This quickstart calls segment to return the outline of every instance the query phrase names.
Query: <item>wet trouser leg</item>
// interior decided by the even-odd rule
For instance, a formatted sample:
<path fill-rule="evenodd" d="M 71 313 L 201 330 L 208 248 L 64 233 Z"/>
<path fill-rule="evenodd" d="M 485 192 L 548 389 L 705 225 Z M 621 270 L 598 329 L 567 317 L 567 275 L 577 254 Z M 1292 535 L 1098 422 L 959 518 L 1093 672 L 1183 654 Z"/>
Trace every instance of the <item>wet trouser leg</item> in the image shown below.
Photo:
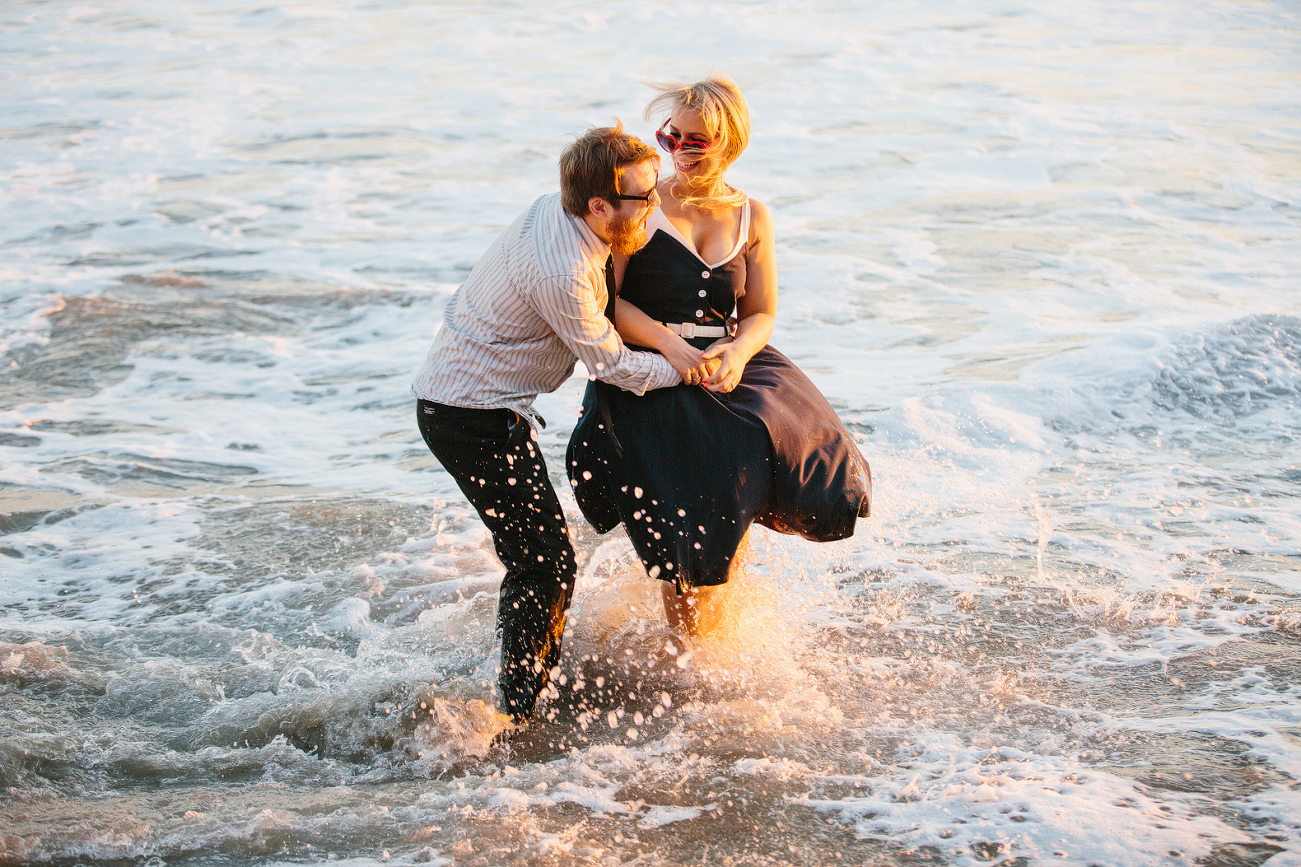
<path fill-rule="evenodd" d="M 530 425 L 514 411 L 458 408 L 423 400 L 417 403 L 418 426 L 430 450 L 456 481 L 493 536 L 496 553 L 506 569 L 499 596 L 497 628 L 503 644 L 499 686 L 505 711 L 518 721 L 529 717 L 560 656 L 561 639 L 576 577 L 576 563 L 563 514 Z"/>

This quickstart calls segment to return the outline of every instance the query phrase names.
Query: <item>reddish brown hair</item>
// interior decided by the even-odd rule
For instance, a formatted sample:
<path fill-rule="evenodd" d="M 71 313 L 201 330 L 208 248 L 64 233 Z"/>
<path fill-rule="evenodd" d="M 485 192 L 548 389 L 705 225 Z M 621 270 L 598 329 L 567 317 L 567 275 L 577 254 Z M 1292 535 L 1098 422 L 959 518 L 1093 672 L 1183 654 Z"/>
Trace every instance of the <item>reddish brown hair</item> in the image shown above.
<path fill-rule="evenodd" d="M 624 133 L 621 122 L 617 120 L 614 127 L 592 128 L 566 147 L 560 158 L 560 185 L 563 208 L 574 217 L 584 217 L 588 212 L 590 199 L 594 196 L 606 198 L 621 192 L 619 184 L 627 166 L 653 161 L 658 172 L 659 158 L 655 151 L 634 136 Z"/>

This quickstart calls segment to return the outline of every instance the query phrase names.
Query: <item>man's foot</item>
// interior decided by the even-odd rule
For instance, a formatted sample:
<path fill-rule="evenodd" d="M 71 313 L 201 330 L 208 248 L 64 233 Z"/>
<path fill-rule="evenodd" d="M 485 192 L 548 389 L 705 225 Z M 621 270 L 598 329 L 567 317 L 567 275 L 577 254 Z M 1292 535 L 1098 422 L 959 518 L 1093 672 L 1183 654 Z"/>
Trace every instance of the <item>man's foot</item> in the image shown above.
<path fill-rule="evenodd" d="M 492 737 L 492 746 L 508 746 L 513 740 L 527 732 L 531 726 L 531 720 L 527 718 L 516 720 L 509 715 L 494 711 L 493 716 L 493 727 L 498 729 Z"/>

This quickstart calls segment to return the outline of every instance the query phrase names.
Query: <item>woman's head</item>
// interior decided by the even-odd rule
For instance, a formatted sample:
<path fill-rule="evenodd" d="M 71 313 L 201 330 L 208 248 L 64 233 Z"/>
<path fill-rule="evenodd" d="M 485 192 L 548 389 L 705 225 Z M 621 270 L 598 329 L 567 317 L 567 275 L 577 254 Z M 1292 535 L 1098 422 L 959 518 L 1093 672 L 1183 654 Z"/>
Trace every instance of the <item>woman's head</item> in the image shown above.
<path fill-rule="evenodd" d="M 745 198 L 722 181 L 723 173 L 747 147 L 750 131 L 749 107 L 736 84 L 721 74 L 711 74 L 707 79 L 691 84 L 650 84 L 661 92 L 648 105 L 645 114 L 647 120 L 662 123 L 661 129 L 675 148 L 672 152 L 678 183 L 687 188 L 689 201 L 701 207 L 735 204 L 733 200 Z"/>

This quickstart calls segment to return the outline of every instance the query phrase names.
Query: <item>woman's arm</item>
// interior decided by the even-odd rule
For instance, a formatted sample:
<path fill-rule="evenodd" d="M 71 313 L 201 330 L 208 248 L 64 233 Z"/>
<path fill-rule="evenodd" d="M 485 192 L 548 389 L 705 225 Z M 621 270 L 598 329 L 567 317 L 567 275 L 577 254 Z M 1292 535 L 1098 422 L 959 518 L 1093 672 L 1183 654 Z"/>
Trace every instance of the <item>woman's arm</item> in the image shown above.
<path fill-rule="evenodd" d="M 749 359 L 767 344 L 773 332 L 777 302 L 777 289 L 774 234 L 770 212 L 761 202 L 751 199 L 750 241 L 746 249 L 746 270 L 745 293 L 739 300 L 737 309 L 738 321 L 736 332 L 730 340 L 724 339 L 708 348 L 703 354 L 706 359 L 717 359 L 720 367 L 703 382 L 709 390 L 727 392 L 735 388 Z"/>
<path fill-rule="evenodd" d="M 704 359 L 702 353 L 678 335 L 673 333 L 630 302 L 618 297 L 615 304 L 615 327 L 624 342 L 656 350 L 666 358 L 687 384 L 700 383 L 718 367 L 719 361 Z M 616 283 L 621 286 L 623 273 L 626 268 L 627 257 L 615 256 Z"/>

